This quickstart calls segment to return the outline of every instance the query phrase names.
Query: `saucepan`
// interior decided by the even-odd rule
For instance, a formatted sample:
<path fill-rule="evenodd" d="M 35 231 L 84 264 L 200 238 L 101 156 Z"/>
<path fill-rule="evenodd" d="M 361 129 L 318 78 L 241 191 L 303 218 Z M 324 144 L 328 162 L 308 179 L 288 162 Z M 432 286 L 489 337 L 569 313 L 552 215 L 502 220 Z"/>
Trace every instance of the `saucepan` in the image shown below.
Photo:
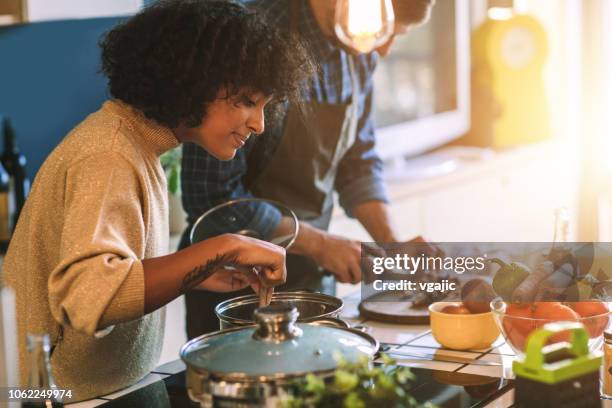
<path fill-rule="evenodd" d="M 378 350 L 379 344 L 373 337 L 359 330 L 297 322 L 299 314 L 297 308 L 287 303 L 281 302 L 256 310 L 254 314 L 256 324 L 228 329 L 203 335 L 188 342 L 181 348 L 180 356 L 187 366 L 186 379 L 188 395 L 202 407 L 224 406 L 241 407 L 277 407 L 292 382 L 311 373 L 322 378 L 329 378 L 335 373 L 338 363 L 335 357 L 339 352 L 348 362 L 358 362 L 364 355 L 371 360 Z"/>

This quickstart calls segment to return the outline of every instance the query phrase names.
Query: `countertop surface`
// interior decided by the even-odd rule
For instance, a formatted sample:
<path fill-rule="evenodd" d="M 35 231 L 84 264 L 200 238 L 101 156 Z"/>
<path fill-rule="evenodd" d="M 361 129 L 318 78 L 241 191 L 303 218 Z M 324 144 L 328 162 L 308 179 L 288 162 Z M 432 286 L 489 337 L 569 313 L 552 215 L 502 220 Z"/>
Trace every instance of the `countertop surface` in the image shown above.
<path fill-rule="evenodd" d="M 413 368 L 417 377 L 415 396 L 419 399 L 432 400 L 442 407 L 489 407 L 504 408 L 513 406 L 513 383 L 512 362 L 516 356 L 501 336 L 486 350 L 456 351 L 443 348 L 433 337 L 428 325 L 395 325 L 360 319 L 357 308 L 360 300 L 360 291 L 344 298 L 345 306 L 341 317 L 350 323 L 365 326 L 370 334 L 386 345 L 390 354 L 396 351 L 405 354 L 446 356 L 472 359 L 472 363 L 459 363 L 435 361 L 410 357 L 404 358 L 393 355 L 399 365 L 404 365 Z M 160 366 L 138 383 L 126 389 L 96 399 L 68 405 L 73 408 L 87 408 L 99 406 L 114 407 L 135 407 L 139 406 L 156 407 L 198 407 L 189 401 L 184 386 L 184 374 L 185 366 L 180 359 Z M 445 378 L 458 378 L 467 375 L 477 375 L 487 382 L 488 391 L 483 394 L 481 389 L 475 391 L 466 387 L 447 385 Z M 601 406 L 612 408 L 612 401 L 605 401 Z M 495 365 L 480 365 L 479 362 L 495 362 Z M 446 399 L 436 401 L 443 393 Z M 151 405 L 155 400 L 157 405 Z"/>

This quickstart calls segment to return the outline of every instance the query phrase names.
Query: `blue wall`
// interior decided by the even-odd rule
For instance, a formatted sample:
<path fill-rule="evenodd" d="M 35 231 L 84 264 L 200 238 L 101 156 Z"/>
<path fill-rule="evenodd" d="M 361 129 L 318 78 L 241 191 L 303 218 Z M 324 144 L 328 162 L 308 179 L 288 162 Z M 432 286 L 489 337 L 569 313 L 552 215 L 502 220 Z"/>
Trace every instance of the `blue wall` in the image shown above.
<path fill-rule="evenodd" d="M 0 27 L 0 115 L 7 115 L 11 120 L 16 133 L 18 145 L 28 160 L 28 174 L 32 180 L 46 157 L 68 132 L 89 114 L 97 109 L 107 97 L 105 78 L 99 73 L 100 62 L 98 42 L 101 36 L 123 18 L 102 18 L 98 19 L 59 21 Z M 149 0 L 144 4 L 153 2 Z"/>
<path fill-rule="evenodd" d="M 107 96 L 104 77 L 98 73 L 100 63 L 98 43 L 100 36 L 118 22 L 119 18 L 89 19 L 19 25 L 0 28 L 0 115 L 6 115 L 11 119 L 17 138 L 17 142 L 28 161 L 28 173 L 31 179 L 46 157 L 65 135 L 88 114 L 96 110 Z"/>

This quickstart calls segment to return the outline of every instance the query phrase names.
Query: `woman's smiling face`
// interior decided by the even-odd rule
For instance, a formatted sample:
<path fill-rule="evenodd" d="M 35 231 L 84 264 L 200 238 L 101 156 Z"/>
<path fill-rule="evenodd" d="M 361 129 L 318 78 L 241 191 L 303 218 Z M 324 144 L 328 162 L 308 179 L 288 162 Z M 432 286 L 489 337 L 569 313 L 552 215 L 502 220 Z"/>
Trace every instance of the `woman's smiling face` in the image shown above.
<path fill-rule="evenodd" d="M 218 92 L 216 99 L 207 106 L 206 115 L 199 126 L 190 128 L 182 126 L 173 130 L 178 139 L 182 142 L 190 142 L 199 145 L 216 158 L 225 161 L 233 159 L 237 149 L 243 147 L 250 136 L 254 134 L 259 136 L 264 130 L 264 108 L 272 98 L 259 92 L 250 92 L 242 90 L 235 95 L 227 97 L 227 91 L 223 89 Z"/>

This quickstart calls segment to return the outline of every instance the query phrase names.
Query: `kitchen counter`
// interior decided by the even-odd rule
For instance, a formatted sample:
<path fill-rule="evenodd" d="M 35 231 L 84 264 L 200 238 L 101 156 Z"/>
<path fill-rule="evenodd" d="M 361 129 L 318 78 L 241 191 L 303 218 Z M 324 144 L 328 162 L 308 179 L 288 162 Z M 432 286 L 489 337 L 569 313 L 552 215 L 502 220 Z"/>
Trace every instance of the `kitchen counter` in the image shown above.
<path fill-rule="evenodd" d="M 457 351 L 445 349 L 436 342 L 427 325 L 394 325 L 359 319 L 357 307 L 361 296 L 359 292 L 344 298 L 345 306 L 341 317 L 352 324 L 360 324 L 366 327 L 369 333 L 386 345 L 389 353 L 415 354 L 422 357 L 434 355 L 439 359 L 446 357 L 470 358 L 470 362 L 462 363 L 437 361 L 427 358 L 399 357 L 392 355 L 400 365 L 413 367 L 418 380 L 417 386 L 412 390 L 417 398 L 426 398 L 442 407 L 487 407 L 504 408 L 513 406 L 512 371 L 511 366 L 515 354 L 500 335 L 491 347 L 483 350 Z M 180 359 L 160 366 L 138 383 L 126 389 L 96 399 L 68 405 L 72 408 L 111 407 L 198 407 L 189 400 L 184 387 L 184 374 L 185 366 Z M 472 388 L 448 384 L 456 379 L 463 380 L 483 379 L 485 384 Z M 612 401 L 604 401 L 603 407 L 612 408 Z M 495 365 L 485 365 L 491 361 Z M 476 375 L 481 377 L 470 377 Z"/>

